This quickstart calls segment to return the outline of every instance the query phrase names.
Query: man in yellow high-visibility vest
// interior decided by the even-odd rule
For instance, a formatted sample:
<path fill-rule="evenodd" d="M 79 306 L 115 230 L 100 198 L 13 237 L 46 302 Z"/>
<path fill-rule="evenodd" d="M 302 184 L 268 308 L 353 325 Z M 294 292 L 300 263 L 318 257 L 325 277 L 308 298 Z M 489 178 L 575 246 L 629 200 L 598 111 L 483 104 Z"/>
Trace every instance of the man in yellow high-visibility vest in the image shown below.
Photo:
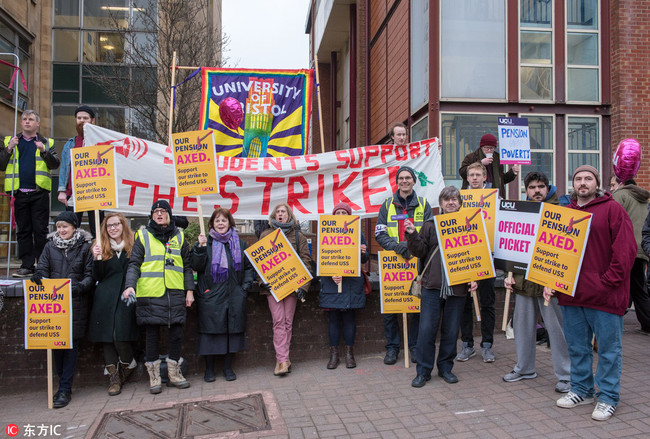
<path fill-rule="evenodd" d="M 6 136 L 0 150 L 0 170 L 5 171 L 4 191 L 14 195 L 14 209 L 17 226 L 17 241 L 21 266 L 12 276 L 17 277 L 31 277 L 34 273 L 35 263 L 39 258 L 47 241 L 50 209 L 49 196 L 51 189 L 51 170 L 59 167 L 60 161 L 53 147 L 53 140 L 43 137 L 38 131 L 40 124 L 40 116 L 33 110 L 25 110 L 21 118 L 22 132 L 15 136 Z"/>

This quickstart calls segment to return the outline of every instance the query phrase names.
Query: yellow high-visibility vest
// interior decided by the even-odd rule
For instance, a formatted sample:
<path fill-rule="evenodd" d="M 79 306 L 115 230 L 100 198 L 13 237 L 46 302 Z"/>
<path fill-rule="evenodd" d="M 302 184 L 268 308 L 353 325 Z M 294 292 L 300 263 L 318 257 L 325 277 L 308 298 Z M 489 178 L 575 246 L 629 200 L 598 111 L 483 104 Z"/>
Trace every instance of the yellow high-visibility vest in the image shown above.
<path fill-rule="evenodd" d="M 37 147 L 35 154 L 35 182 L 37 186 L 47 191 L 51 191 L 51 176 L 50 171 L 41 156 L 41 152 Z M 13 152 L 15 155 L 15 168 L 14 170 L 13 157 L 9 162 L 6 169 L 5 176 L 4 190 L 7 192 L 15 191 L 20 188 L 19 171 L 19 149 L 17 144 Z M 7 147 L 12 136 L 6 136 L 4 140 L 4 146 Z M 54 139 L 48 139 L 49 148 L 51 149 L 54 143 Z"/>
<path fill-rule="evenodd" d="M 184 239 L 184 234 L 180 231 L 165 244 L 158 240 L 148 230 L 141 230 L 136 233 L 136 239 L 140 241 L 144 247 L 144 259 L 140 268 L 141 272 L 136 285 L 136 297 L 160 297 L 164 295 L 166 289 L 173 289 L 184 290 L 184 277 L 183 262 L 181 254 L 181 250 Z"/>

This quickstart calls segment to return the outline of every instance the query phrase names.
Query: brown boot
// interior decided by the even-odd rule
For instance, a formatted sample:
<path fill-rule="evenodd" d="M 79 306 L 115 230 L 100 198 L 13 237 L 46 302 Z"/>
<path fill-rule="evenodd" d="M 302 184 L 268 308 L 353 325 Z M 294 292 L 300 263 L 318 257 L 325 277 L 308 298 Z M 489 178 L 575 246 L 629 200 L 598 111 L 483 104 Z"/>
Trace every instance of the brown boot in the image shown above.
<path fill-rule="evenodd" d="M 346 368 L 355 368 L 356 366 L 356 362 L 354 356 L 353 350 L 353 346 L 346 346 L 345 354 L 345 358 Z"/>
<path fill-rule="evenodd" d="M 336 369 L 339 363 L 339 351 L 338 346 L 330 346 L 330 359 L 327 365 L 327 369 Z"/>
<path fill-rule="evenodd" d="M 108 393 L 111 397 L 121 393 L 121 381 L 117 369 L 115 365 L 106 365 L 105 370 L 109 377 L 109 386 Z"/>
<path fill-rule="evenodd" d="M 160 368 L 161 360 L 157 360 L 153 362 L 146 362 L 145 365 L 149 374 L 150 380 L 150 393 L 157 394 L 161 393 L 162 389 L 161 385 Z"/>
<path fill-rule="evenodd" d="M 134 358 L 130 363 L 124 363 L 121 361 L 119 361 L 119 368 L 118 372 L 123 385 L 128 380 L 137 366 L 137 363 Z"/>
<path fill-rule="evenodd" d="M 177 361 L 167 358 L 166 362 L 167 362 L 169 382 L 166 384 L 169 386 L 174 386 L 180 389 L 184 389 L 190 387 L 190 383 L 183 377 L 180 366 L 184 360 L 181 358 Z"/>

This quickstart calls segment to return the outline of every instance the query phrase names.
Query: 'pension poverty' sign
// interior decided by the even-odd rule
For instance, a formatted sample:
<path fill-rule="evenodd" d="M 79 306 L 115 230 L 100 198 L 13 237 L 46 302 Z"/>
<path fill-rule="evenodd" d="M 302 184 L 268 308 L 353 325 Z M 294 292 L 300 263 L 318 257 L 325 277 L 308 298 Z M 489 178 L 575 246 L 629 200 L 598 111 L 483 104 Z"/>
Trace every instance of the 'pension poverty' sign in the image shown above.
<path fill-rule="evenodd" d="M 528 119 L 524 118 L 520 118 L 498 117 L 498 139 L 500 155 L 500 162 L 503 164 L 531 164 L 530 153 L 530 139 L 528 123 Z"/>

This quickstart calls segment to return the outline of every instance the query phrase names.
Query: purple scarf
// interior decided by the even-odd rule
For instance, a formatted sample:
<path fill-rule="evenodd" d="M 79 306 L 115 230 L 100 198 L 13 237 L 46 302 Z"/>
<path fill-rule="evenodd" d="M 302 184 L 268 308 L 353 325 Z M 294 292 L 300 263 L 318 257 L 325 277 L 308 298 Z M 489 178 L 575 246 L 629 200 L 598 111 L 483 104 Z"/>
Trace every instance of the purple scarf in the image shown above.
<path fill-rule="evenodd" d="M 233 267 L 235 271 L 241 271 L 241 249 L 238 234 L 234 228 L 230 228 L 225 234 L 219 234 L 214 229 L 210 229 L 209 234 L 213 239 L 212 244 L 212 255 L 211 274 L 214 282 L 223 282 L 227 280 L 229 274 L 228 259 L 226 253 L 224 244 L 227 243 L 229 244 L 231 256 L 233 261 Z"/>

